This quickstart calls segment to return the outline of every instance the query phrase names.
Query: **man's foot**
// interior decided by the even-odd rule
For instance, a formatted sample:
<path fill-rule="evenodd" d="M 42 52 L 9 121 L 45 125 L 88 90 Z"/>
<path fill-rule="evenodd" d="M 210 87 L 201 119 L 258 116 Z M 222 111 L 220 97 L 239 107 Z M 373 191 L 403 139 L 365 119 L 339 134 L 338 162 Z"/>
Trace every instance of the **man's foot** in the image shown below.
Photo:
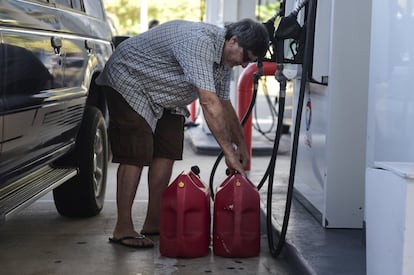
<path fill-rule="evenodd" d="M 140 232 L 140 234 L 150 236 L 156 236 L 160 234 L 159 231 L 153 230 L 155 231 L 144 231 L 143 228 Z"/>
<path fill-rule="evenodd" d="M 116 237 L 109 238 L 109 242 L 116 244 L 122 245 L 128 247 L 141 249 L 144 248 L 150 248 L 154 247 L 154 245 L 153 241 L 147 238 L 143 235 L 138 235 L 140 236 L 126 236 L 119 238 L 114 238 Z"/>

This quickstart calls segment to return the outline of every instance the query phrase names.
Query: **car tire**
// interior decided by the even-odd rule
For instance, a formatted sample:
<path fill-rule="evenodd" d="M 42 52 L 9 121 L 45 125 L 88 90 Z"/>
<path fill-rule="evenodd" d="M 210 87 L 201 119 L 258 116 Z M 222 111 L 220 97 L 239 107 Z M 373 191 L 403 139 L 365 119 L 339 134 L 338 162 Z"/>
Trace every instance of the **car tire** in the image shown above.
<path fill-rule="evenodd" d="M 108 139 L 105 121 L 101 112 L 98 108 L 88 106 L 85 110 L 83 121 L 78 134 L 76 148 L 72 156 L 79 170 L 78 175 L 53 190 L 53 194 L 55 205 L 58 211 L 62 216 L 75 217 L 90 217 L 99 214 L 103 207 L 106 188 L 106 183 L 108 159 Z"/>

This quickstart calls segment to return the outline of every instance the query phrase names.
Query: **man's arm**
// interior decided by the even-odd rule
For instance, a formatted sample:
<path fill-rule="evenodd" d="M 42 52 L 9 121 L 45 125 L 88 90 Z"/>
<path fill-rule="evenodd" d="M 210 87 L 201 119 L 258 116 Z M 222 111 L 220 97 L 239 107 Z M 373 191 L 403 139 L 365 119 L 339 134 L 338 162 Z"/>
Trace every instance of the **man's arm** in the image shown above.
<path fill-rule="evenodd" d="M 249 155 L 246 144 L 242 127 L 241 123 L 230 100 L 221 100 L 222 105 L 225 113 L 226 123 L 231 133 L 231 142 L 234 143 L 237 147 L 236 151 L 239 156 L 240 161 L 245 168 L 248 163 L 249 159 Z"/>
<path fill-rule="evenodd" d="M 244 175 L 245 173 L 243 164 L 240 161 L 239 155 L 234 148 L 232 143 L 234 134 L 232 128 L 234 128 L 233 122 L 227 122 L 234 120 L 225 117 L 229 115 L 228 105 L 222 103 L 215 93 L 201 89 L 198 89 L 199 99 L 200 105 L 203 111 L 204 117 L 209 128 L 222 150 L 226 159 L 226 164 L 231 170 L 235 170 Z"/>

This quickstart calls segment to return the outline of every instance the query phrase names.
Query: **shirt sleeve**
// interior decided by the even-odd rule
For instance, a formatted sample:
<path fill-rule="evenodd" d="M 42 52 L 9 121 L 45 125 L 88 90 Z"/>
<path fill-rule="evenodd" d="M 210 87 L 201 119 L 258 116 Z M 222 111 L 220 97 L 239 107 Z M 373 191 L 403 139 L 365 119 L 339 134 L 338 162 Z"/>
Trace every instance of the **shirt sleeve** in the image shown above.
<path fill-rule="evenodd" d="M 216 91 L 217 96 L 221 99 L 228 100 L 230 96 L 230 84 L 232 73 L 233 72 L 231 68 L 222 66 L 219 66 L 217 70 L 215 70 L 214 74 L 216 75 L 215 79 Z"/>

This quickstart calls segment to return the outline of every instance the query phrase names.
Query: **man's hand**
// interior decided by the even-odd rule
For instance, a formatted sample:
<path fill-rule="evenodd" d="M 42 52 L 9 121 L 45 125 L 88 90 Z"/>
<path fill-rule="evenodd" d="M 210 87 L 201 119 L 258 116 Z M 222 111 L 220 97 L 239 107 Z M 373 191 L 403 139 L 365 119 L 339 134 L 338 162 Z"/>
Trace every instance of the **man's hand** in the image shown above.
<path fill-rule="evenodd" d="M 236 153 L 239 159 L 241 164 L 244 169 L 246 168 L 249 162 L 250 158 L 248 153 L 247 150 L 246 146 L 238 146 L 236 149 Z"/>
<path fill-rule="evenodd" d="M 245 165 L 243 165 L 239 157 L 239 154 L 236 153 L 236 150 L 233 155 L 227 156 L 225 154 L 225 161 L 227 166 L 230 173 L 234 173 L 236 171 L 241 174 L 241 175 L 246 176 L 246 173 L 244 169 Z"/>

